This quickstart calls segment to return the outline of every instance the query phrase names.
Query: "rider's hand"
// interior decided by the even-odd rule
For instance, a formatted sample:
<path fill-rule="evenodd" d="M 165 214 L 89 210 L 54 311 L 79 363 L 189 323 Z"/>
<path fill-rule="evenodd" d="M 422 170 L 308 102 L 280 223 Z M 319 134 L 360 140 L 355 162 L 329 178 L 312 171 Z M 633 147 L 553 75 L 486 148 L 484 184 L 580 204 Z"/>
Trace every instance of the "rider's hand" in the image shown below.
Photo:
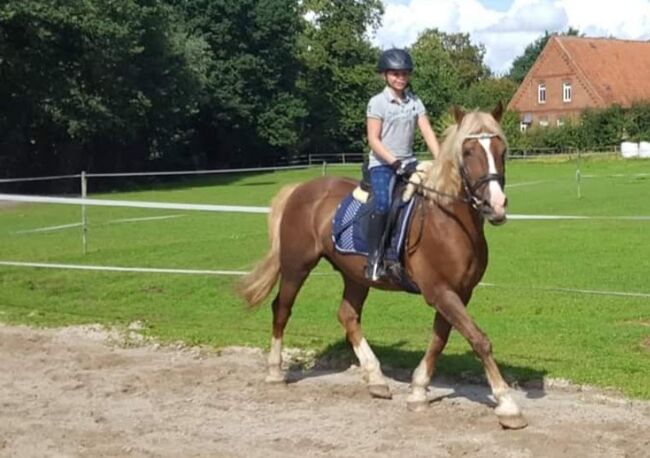
<path fill-rule="evenodd" d="M 390 164 L 391 168 L 395 171 L 396 175 L 401 176 L 409 176 L 415 172 L 417 165 L 417 161 L 412 161 L 404 165 L 401 160 L 397 160 Z"/>
<path fill-rule="evenodd" d="M 390 166 L 397 175 L 402 175 L 403 173 L 403 165 L 401 160 L 397 159 L 390 164 Z"/>

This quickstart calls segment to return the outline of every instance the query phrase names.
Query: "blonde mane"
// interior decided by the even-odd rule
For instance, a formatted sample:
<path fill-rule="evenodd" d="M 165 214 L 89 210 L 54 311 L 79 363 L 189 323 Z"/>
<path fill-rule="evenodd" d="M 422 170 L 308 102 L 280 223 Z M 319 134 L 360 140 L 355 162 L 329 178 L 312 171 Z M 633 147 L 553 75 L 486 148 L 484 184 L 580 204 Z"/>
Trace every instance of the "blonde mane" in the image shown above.
<path fill-rule="evenodd" d="M 433 166 L 425 177 L 423 182 L 424 188 L 423 193 L 430 201 L 446 204 L 459 194 L 462 182 L 459 170 L 462 163 L 462 145 L 467 137 L 474 134 L 484 133 L 497 134 L 505 143 L 506 139 L 501 127 L 490 113 L 472 111 L 465 114 L 460 124 L 455 124 L 446 129 L 438 158 L 434 162 Z M 426 189 L 435 189 L 435 193 Z"/>

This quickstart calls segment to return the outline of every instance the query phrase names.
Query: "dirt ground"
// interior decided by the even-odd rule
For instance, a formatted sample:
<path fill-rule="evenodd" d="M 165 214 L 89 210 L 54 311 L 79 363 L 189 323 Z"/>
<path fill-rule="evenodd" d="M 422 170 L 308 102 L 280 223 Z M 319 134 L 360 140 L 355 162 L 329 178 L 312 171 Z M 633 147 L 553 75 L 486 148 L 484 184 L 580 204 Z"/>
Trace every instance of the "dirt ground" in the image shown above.
<path fill-rule="evenodd" d="M 559 386 L 514 391 L 531 425 L 522 431 L 504 431 L 497 423 L 486 386 L 435 381 L 431 387 L 431 397 L 435 400 L 427 411 L 415 413 L 406 410 L 407 374 L 392 373 L 393 401 L 373 399 L 367 394 L 358 368 L 297 370 L 290 372 L 291 383 L 284 385 L 264 384 L 265 360 L 262 350 L 231 348 L 218 353 L 180 346 L 162 347 L 154 343 L 140 342 L 137 329 L 126 335 L 92 326 L 46 330 L 0 325 L 0 456 L 23 457 L 65 456 L 294 457 L 314 456 L 379 457 L 646 457 L 650 455 L 650 403 L 630 400 L 583 387 Z"/>

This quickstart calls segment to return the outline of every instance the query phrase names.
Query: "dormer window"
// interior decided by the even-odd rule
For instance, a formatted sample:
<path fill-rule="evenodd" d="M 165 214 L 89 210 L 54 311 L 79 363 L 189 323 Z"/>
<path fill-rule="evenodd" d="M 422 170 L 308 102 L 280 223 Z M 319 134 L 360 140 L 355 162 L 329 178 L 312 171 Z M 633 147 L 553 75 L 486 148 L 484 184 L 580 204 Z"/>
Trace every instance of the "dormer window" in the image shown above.
<path fill-rule="evenodd" d="M 572 98 L 572 87 L 571 83 L 565 82 L 563 84 L 563 102 L 571 102 Z"/>
<path fill-rule="evenodd" d="M 538 103 L 543 105 L 546 101 L 546 89 L 545 84 L 539 84 L 538 87 Z"/>

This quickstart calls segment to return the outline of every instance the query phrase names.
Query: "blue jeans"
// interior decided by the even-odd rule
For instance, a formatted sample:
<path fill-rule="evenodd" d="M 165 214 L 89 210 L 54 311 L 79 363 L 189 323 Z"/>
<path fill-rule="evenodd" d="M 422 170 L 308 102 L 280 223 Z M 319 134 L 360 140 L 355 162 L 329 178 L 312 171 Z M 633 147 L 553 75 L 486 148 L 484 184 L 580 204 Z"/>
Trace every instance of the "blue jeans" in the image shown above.
<path fill-rule="evenodd" d="M 392 194 L 395 182 L 395 173 L 391 167 L 386 165 L 372 167 L 370 170 L 370 178 L 374 200 L 374 211 L 383 214 L 387 213 L 390 207 Z"/>

